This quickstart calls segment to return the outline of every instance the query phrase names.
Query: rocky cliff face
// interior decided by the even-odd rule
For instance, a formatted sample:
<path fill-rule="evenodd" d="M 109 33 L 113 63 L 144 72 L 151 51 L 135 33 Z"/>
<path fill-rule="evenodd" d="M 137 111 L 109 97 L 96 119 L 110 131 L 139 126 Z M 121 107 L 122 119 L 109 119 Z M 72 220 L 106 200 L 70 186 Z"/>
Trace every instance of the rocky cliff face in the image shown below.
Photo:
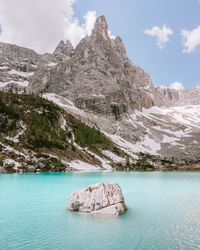
<path fill-rule="evenodd" d="M 69 40 L 67 42 L 61 41 L 52 54 L 39 55 L 32 50 L 9 44 L 0 43 L 0 89 L 7 90 L 12 86 L 19 91 L 28 87 L 29 92 L 43 93 L 50 92 L 63 96 L 72 101 L 79 108 L 90 112 L 108 116 L 113 116 L 118 120 L 122 115 L 135 109 L 140 110 L 154 106 L 173 106 L 189 104 L 200 104 L 200 89 L 196 88 L 188 90 L 183 90 L 179 91 L 172 89 L 164 89 L 153 85 L 149 75 L 136 65 L 128 58 L 122 39 L 118 37 L 111 39 L 108 34 L 106 21 L 104 16 L 100 16 L 96 21 L 91 35 L 82 39 L 75 49 Z"/>
<path fill-rule="evenodd" d="M 74 50 L 72 45 L 70 41 L 68 39 L 65 44 L 64 41 L 61 41 L 56 48 L 52 55 L 52 60 L 55 60 L 57 62 L 65 60 L 67 60 L 74 54 Z"/>
<path fill-rule="evenodd" d="M 195 105 L 199 105 L 200 103 L 200 89 L 199 87 L 195 87 L 188 89 L 179 90 L 167 88 L 159 87 L 156 88 L 156 89 L 160 96 L 162 96 L 163 100 L 163 105 L 170 107 L 171 106 L 176 106 Z"/>
<path fill-rule="evenodd" d="M 38 92 L 52 92 L 63 96 L 69 99 L 75 103 L 77 107 L 91 112 L 109 115 L 112 114 L 117 119 L 124 113 L 131 109 L 138 109 L 151 107 L 155 102 L 159 102 L 159 98 L 155 98 L 154 92 L 156 91 L 148 74 L 144 72 L 141 68 L 131 62 L 126 53 L 124 45 L 121 38 L 110 39 L 107 30 L 107 25 L 104 15 L 97 19 L 90 37 L 84 37 L 73 51 L 69 40 L 65 45 L 62 41 L 53 54 L 54 60 L 59 51 L 62 59 L 59 63 L 50 69 L 40 68 L 35 74 L 30 84 L 30 90 Z"/>
<path fill-rule="evenodd" d="M 16 46 L 16 45 L 7 44 L 3 43 L 0 43 L 0 88 L 3 89 L 8 89 L 12 86 L 18 89 L 22 89 L 26 87 L 28 87 L 30 77 L 33 76 L 34 73 L 39 64 L 39 63 L 41 56 L 36 53 L 32 50 Z"/>
<path fill-rule="evenodd" d="M 53 101 L 86 123 L 100 129 L 119 146 L 134 159 L 138 159 L 138 153 L 143 153 L 167 158 L 169 162 L 177 158 L 181 164 L 190 159 L 198 164 L 200 152 L 200 148 L 198 143 L 200 134 L 200 88 L 195 88 L 178 91 L 174 89 L 155 87 L 148 74 L 128 58 L 122 39 L 118 37 L 111 39 L 108 34 L 105 16 L 97 18 L 92 34 L 82 39 L 75 49 L 69 41 L 65 42 L 61 41 L 55 50 L 53 54 L 39 55 L 31 50 L 12 45 L 0 43 L 0 88 L 6 91 L 12 86 L 21 91 L 25 89 L 30 92 L 43 93 L 44 97 Z"/>
<path fill-rule="evenodd" d="M 52 55 L 48 54 L 40 55 L 30 49 L 17 46 L 12 44 L 0 43 L 0 90 L 8 90 L 11 88 L 17 92 L 27 91 L 27 89 L 31 81 L 34 76 L 35 72 L 44 67 L 50 65 L 52 57 Z M 56 56 L 54 60 L 56 62 Z"/>
<path fill-rule="evenodd" d="M 122 39 L 118 36 L 114 39 L 110 38 L 107 31 L 108 27 L 104 16 L 100 16 L 96 21 L 91 35 L 82 39 L 75 49 L 73 47 L 70 41 L 61 41 L 56 48 L 53 54 L 46 54 L 40 55 L 30 49 L 20 47 L 15 45 L 0 43 L 0 88 L 7 91 L 12 85 L 17 90 L 28 89 L 29 92 L 43 93 L 52 92 L 67 98 L 73 102 L 79 108 L 90 112 L 108 116 L 113 116 L 118 120 L 122 114 L 131 112 L 136 109 L 140 110 L 154 106 L 162 106 L 195 105 L 200 104 L 200 88 L 194 88 L 187 90 L 178 90 L 156 87 L 153 85 L 149 75 L 136 65 L 128 58 Z"/>

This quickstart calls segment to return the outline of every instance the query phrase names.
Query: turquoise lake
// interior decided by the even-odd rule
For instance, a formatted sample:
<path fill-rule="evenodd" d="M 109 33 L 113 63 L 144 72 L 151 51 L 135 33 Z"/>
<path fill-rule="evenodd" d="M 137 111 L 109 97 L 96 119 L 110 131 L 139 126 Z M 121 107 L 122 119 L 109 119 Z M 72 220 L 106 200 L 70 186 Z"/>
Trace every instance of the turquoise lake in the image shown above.
<path fill-rule="evenodd" d="M 8 174 L 0 175 L 0 250 L 6 250 L 10 249 L 19 250 L 42 250 L 89 249 L 93 250 L 98 249 L 184 249 L 200 249 L 200 172 L 102 172 L 96 173 L 58 173 L 24 174 Z M 105 217 L 80 214 L 66 211 L 66 208 L 71 192 L 75 190 L 99 182 L 108 181 L 110 180 L 116 182 L 121 186 L 128 209 L 126 213 L 119 217 Z"/>

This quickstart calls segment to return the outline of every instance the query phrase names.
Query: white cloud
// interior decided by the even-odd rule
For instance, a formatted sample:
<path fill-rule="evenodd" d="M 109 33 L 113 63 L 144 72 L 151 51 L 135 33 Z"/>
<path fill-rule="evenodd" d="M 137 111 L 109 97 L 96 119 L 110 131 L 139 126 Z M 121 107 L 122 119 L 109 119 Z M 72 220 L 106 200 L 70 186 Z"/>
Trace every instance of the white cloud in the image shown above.
<path fill-rule="evenodd" d="M 83 27 L 86 33 L 86 35 L 89 35 L 87 36 L 91 35 L 91 32 L 94 26 L 94 24 L 96 20 L 97 16 L 96 18 L 96 11 L 88 11 L 86 15 L 84 16 L 85 24 L 83 24 Z"/>
<path fill-rule="evenodd" d="M 143 32 L 146 34 L 154 37 L 154 35 L 157 39 L 157 42 L 156 43 L 159 47 L 161 49 L 165 47 L 165 43 L 169 41 L 169 36 L 173 34 L 173 30 L 170 29 L 170 28 L 163 24 L 162 28 L 161 28 L 157 26 L 153 26 L 152 29 L 147 29 Z"/>
<path fill-rule="evenodd" d="M 193 52 L 196 48 L 198 46 L 200 46 L 200 26 L 198 26 L 198 27 L 190 31 L 191 30 L 185 30 L 185 29 L 181 31 L 182 38 L 183 40 L 183 44 L 185 48 L 183 49 L 183 53 L 189 53 Z"/>
<path fill-rule="evenodd" d="M 93 29 L 96 18 L 96 12 L 94 11 L 88 11 L 84 17 L 83 16 L 85 23 L 83 24 L 81 26 L 78 18 L 71 18 L 69 19 L 65 14 L 65 20 L 66 26 L 64 32 L 64 34 L 65 38 L 70 40 L 75 47 L 81 39 L 87 35 L 89 36 L 91 33 L 92 29 Z"/>
<path fill-rule="evenodd" d="M 80 24 L 79 20 L 75 16 L 73 8 L 74 0 L 27 0 L 0 0 L 0 24 L 2 28 L 2 33 L 0 33 L 0 41 L 11 43 L 34 49 L 38 52 L 42 53 L 47 52 L 52 52 L 60 41 L 63 40 L 69 39 L 74 46 L 86 35 L 90 34 L 96 18 L 96 11 L 88 11 L 84 17 L 85 24 Z"/>
<path fill-rule="evenodd" d="M 113 35 L 112 34 L 112 33 L 109 29 L 108 34 L 111 39 L 115 39 L 117 37 Z"/>
<path fill-rule="evenodd" d="M 179 82 L 176 81 L 174 82 L 171 84 L 170 84 L 169 88 L 179 90 L 183 90 L 184 88 L 183 84 Z"/>

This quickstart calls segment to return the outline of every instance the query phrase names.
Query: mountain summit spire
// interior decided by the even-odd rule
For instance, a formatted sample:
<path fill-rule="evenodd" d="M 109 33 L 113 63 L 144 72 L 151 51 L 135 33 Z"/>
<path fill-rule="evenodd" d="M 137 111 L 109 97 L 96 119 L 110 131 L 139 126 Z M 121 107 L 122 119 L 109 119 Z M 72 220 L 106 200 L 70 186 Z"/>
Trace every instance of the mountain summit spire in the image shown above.
<path fill-rule="evenodd" d="M 101 16 L 99 16 L 96 20 L 94 27 L 100 27 L 107 30 L 108 27 L 105 16 L 103 15 Z"/>
<path fill-rule="evenodd" d="M 96 36 L 98 38 L 102 37 L 104 40 L 108 40 L 109 39 L 108 32 L 108 27 L 105 16 L 103 15 L 97 18 L 95 23 L 94 26 L 92 33 L 92 36 Z"/>

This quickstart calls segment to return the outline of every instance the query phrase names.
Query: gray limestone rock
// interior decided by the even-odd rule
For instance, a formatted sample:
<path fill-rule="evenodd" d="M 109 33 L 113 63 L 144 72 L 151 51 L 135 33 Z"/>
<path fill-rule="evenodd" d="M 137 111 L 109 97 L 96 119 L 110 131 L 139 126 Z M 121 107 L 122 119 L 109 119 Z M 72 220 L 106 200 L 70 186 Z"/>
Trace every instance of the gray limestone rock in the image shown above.
<path fill-rule="evenodd" d="M 92 34 L 83 38 L 78 45 L 74 49 L 70 41 L 61 41 L 53 53 L 40 55 L 32 50 L 14 45 L 4 43 L 0 43 L 0 89 L 8 91 L 11 87 L 19 92 L 26 91 L 41 93 L 54 93 L 58 95 L 58 99 L 62 104 L 71 103 L 63 106 L 68 112 L 73 114 L 78 118 L 90 125 L 98 128 L 111 136 L 114 141 L 121 147 L 125 144 L 131 143 L 130 150 L 135 152 L 139 151 L 153 155 L 158 154 L 167 158 L 176 157 L 179 159 L 184 158 L 191 158 L 195 160 L 200 153 L 200 148 L 199 143 L 200 137 L 199 110 L 198 105 L 200 105 L 200 88 L 193 88 L 178 91 L 174 89 L 157 87 L 153 85 L 149 75 L 145 71 L 135 64 L 128 58 L 122 39 L 118 36 L 114 39 L 110 39 L 107 29 L 106 17 L 102 16 L 96 20 Z M 192 107 L 185 107 L 185 105 L 192 105 Z M 147 111 L 148 107 L 153 109 Z"/>
<path fill-rule="evenodd" d="M 4 43 L 0 43 L 0 90 L 8 91 L 11 87 L 15 92 L 21 92 L 28 87 L 30 80 L 33 76 L 38 68 L 42 65 L 51 61 L 51 55 L 49 54 L 40 55 L 31 49 L 25 48 L 15 45 Z"/>
<path fill-rule="evenodd" d="M 200 103 L 200 88 L 198 87 L 194 87 L 189 89 L 185 89 L 179 90 L 167 88 L 158 87 L 156 88 L 159 95 L 159 96 L 163 98 L 163 105 L 170 107 L 175 106 L 196 105 L 199 105 Z"/>
<path fill-rule="evenodd" d="M 61 41 L 56 48 L 52 55 L 53 59 L 56 61 L 68 60 L 74 53 L 74 49 L 70 41 L 68 39 L 65 44 L 64 41 Z"/>
<path fill-rule="evenodd" d="M 127 210 L 121 188 L 118 184 L 111 182 L 108 182 L 104 183 L 98 183 L 82 189 L 80 190 L 74 191 L 71 195 L 67 208 L 68 210 L 72 211 L 88 213 L 93 214 L 114 215 L 117 216 L 121 214 Z"/>
<path fill-rule="evenodd" d="M 124 113 L 131 109 L 140 109 L 144 107 L 148 108 L 154 105 L 155 99 L 153 94 L 155 89 L 148 74 L 143 71 L 140 67 L 132 63 L 126 54 L 126 51 L 121 38 L 117 36 L 114 40 L 109 37 L 107 29 L 107 25 L 104 15 L 97 19 L 90 37 L 84 37 L 73 51 L 70 42 L 65 43 L 61 42 L 56 49 L 53 55 L 55 58 L 58 54 L 63 56 L 63 54 L 67 55 L 68 60 L 61 61 L 54 67 L 47 69 L 39 69 L 31 80 L 30 91 L 37 92 L 52 92 L 63 96 L 74 102 L 80 108 L 92 112 L 107 115 L 113 115 L 117 120 Z M 117 108 L 117 115 L 113 111 L 113 102 Z"/>

